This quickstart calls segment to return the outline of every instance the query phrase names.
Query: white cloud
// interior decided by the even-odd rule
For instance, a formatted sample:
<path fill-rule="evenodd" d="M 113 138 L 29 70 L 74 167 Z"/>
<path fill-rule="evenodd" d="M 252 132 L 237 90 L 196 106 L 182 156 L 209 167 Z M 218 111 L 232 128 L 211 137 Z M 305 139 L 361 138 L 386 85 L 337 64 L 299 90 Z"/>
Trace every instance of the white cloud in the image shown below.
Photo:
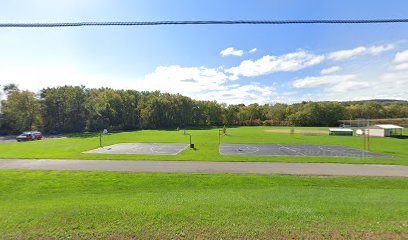
<path fill-rule="evenodd" d="M 295 80 L 292 85 L 296 88 L 312 88 L 321 86 L 326 85 L 334 85 L 339 84 L 355 79 L 355 77 L 357 76 L 349 74 L 351 75 L 335 75 L 315 76 L 308 76 L 304 78 Z"/>
<path fill-rule="evenodd" d="M 230 68 L 224 71 L 233 75 L 229 77 L 232 80 L 237 80 L 241 76 L 250 77 L 254 77 L 268 74 L 276 72 L 289 72 L 296 71 L 319 64 L 324 60 L 324 56 L 320 55 L 316 55 L 303 51 L 294 52 L 286 54 L 279 56 L 273 56 L 267 55 L 255 61 L 249 60 L 242 61 L 239 66 Z"/>
<path fill-rule="evenodd" d="M 387 72 L 381 75 L 380 78 L 381 80 L 385 81 L 389 84 L 392 85 L 392 82 L 395 81 L 395 84 L 402 83 L 408 83 L 408 71 L 404 71 L 400 72 Z M 404 89 L 406 91 L 408 88 Z"/>
<path fill-rule="evenodd" d="M 230 86 L 229 85 L 227 90 L 212 91 L 205 93 L 197 95 L 197 99 L 208 100 L 212 100 L 217 99 L 218 101 L 230 104 L 237 104 L 241 103 L 248 104 L 256 102 L 262 104 L 271 102 L 271 97 L 276 95 L 274 87 L 270 86 L 265 86 L 260 84 L 254 83 L 250 84 L 244 85 L 236 87 Z"/>
<path fill-rule="evenodd" d="M 407 62 L 408 60 L 408 50 L 407 50 L 400 52 L 396 53 L 394 60 L 394 62 L 398 63 L 403 62 Z"/>
<path fill-rule="evenodd" d="M 161 66 L 157 67 L 152 73 L 148 74 L 141 78 L 127 79 L 121 79 L 114 76 L 94 74 L 81 70 L 73 66 L 61 66 L 55 65 L 39 66 L 28 66 L 20 67 L 12 65 L 0 65 L 0 84 L 14 83 L 18 84 L 21 89 L 26 89 L 38 91 L 46 87 L 53 87 L 67 85 L 83 85 L 90 88 L 110 87 L 116 89 L 133 89 L 141 91 L 143 90 L 150 91 L 159 90 L 163 92 L 178 93 L 191 96 L 199 92 L 211 90 L 222 90 L 227 88 L 223 85 L 228 79 L 221 69 L 201 67 Z"/>
<path fill-rule="evenodd" d="M 320 73 L 322 75 L 332 74 L 341 70 L 342 69 L 338 66 L 335 66 L 331 67 L 324 69 L 321 70 Z"/>
<path fill-rule="evenodd" d="M 249 53 L 253 53 L 257 52 L 257 48 L 254 48 L 250 50 L 249 49 Z"/>
<path fill-rule="evenodd" d="M 407 63 L 403 63 L 395 65 L 393 69 L 397 71 L 408 70 L 408 61 Z"/>
<path fill-rule="evenodd" d="M 300 100 L 353 100 L 375 98 L 386 98 L 407 99 L 406 89 L 408 89 L 408 50 L 397 53 L 392 64 L 380 64 L 386 67 L 368 66 L 369 71 L 358 68 L 350 68 L 356 71 L 345 76 L 338 73 L 341 69 L 338 65 L 321 70 L 319 75 L 302 78 L 290 83 L 283 81 L 266 83 L 246 83 L 242 81 L 235 81 L 242 77 L 256 77 L 278 72 L 292 72 L 318 65 L 334 53 L 317 55 L 303 50 L 277 56 L 267 55 L 255 60 L 244 60 L 237 66 L 226 69 L 193 66 L 185 67 L 179 65 L 159 66 L 146 75 L 121 78 L 113 74 L 100 73 L 91 71 L 79 64 L 75 65 L 54 63 L 11 62 L 4 58 L 0 63 L 0 84 L 17 83 L 21 88 L 37 91 L 45 87 L 61 86 L 66 84 L 73 85 L 84 85 L 91 88 L 108 87 L 116 89 L 155 90 L 159 90 L 163 92 L 178 93 L 197 99 L 214 100 L 231 104 L 242 103 L 268 103 L 276 101 L 293 102 Z M 389 50 L 391 45 L 364 47 L 364 51 L 352 49 L 352 54 L 342 54 L 342 56 L 358 56 L 354 53 L 373 55 Z M 314 88 L 319 87 L 320 92 L 309 95 L 310 91 L 306 88 Z M 350 70 L 345 61 L 342 66 Z M 278 95 L 277 91 L 283 93 Z"/>
<path fill-rule="evenodd" d="M 223 84 L 228 80 L 226 75 L 220 70 L 215 68 L 197 67 L 183 67 L 176 65 L 171 66 L 160 66 L 156 68 L 154 72 L 146 75 L 142 81 L 138 81 L 138 89 L 147 90 L 159 90 L 164 92 L 179 93 L 191 96 L 197 93 L 208 90 L 222 90 L 227 88 Z"/>
<path fill-rule="evenodd" d="M 220 52 L 221 56 L 230 56 L 228 55 L 237 56 L 243 56 L 244 53 L 243 50 L 237 50 L 232 47 L 228 47 L 230 48 L 225 49 Z"/>
<path fill-rule="evenodd" d="M 377 55 L 387 51 L 391 50 L 395 48 L 395 45 L 391 44 L 389 44 L 387 45 L 373 46 L 367 49 L 367 54 L 373 55 Z"/>
<path fill-rule="evenodd" d="M 330 53 L 328 57 L 329 59 L 338 60 L 342 60 L 350 58 L 355 56 L 364 54 L 366 50 L 366 48 L 364 47 L 358 47 L 353 49 L 347 50 L 343 50 L 337 51 Z"/>
<path fill-rule="evenodd" d="M 380 75 L 376 78 L 370 78 L 370 80 L 362 81 L 361 80 L 359 85 L 351 86 L 340 88 L 336 91 L 331 92 L 330 88 L 325 90 L 326 92 L 326 98 L 337 100 L 350 100 L 373 99 L 400 99 L 407 100 L 408 78 L 408 71 L 403 71 L 399 72 L 387 72 Z"/>
<path fill-rule="evenodd" d="M 338 101 L 353 100 L 376 99 L 398 99 L 407 100 L 406 88 L 408 90 L 408 71 L 399 71 L 397 72 L 380 72 L 376 73 L 372 76 L 360 76 L 358 80 L 356 75 L 338 75 L 337 77 L 329 76 L 306 77 L 306 78 L 297 80 L 293 84 L 293 86 L 299 88 L 324 87 L 319 94 L 308 96 L 306 93 L 303 97 L 307 100 L 334 100 Z"/>
<path fill-rule="evenodd" d="M 276 88 L 255 83 L 245 85 L 237 84 L 233 84 L 227 85 L 228 78 L 222 71 L 222 69 L 201 67 L 184 67 L 176 65 L 170 66 L 159 66 L 153 72 L 146 75 L 141 79 L 119 79 L 115 77 L 103 75 L 94 75 L 80 70 L 72 66 L 29 66 L 19 67 L 8 65 L 0 65 L 0 84 L 14 83 L 18 84 L 21 89 L 26 89 L 34 91 L 38 91 L 43 88 L 67 85 L 83 85 L 90 88 L 110 87 L 116 89 L 132 89 L 140 91 L 151 91 L 158 90 L 162 92 L 179 93 L 196 99 L 215 100 L 231 104 L 234 103 L 268 103 Z"/>
<path fill-rule="evenodd" d="M 386 51 L 392 50 L 395 46 L 391 44 L 387 45 L 385 45 L 366 47 L 361 46 L 353 49 L 336 51 L 329 54 L 327 58 L 334 60 L 343 60 L 351 58 L 357 56 L 369 54 L 367 55 L 377 55 Z"/>
<path fill-rule="evenodd" d="M 343 94 L 349 92 L 359 92 L 360 94 L 364 94 L 364 92 L 359 91 L 370 86 L 370 83 L 365 81 L 353 81 L 345 80 L 325 89 L 326 92 L 331 93 L 341 93 Z M 340 98 L 342 97 L 340 94 Z"/>

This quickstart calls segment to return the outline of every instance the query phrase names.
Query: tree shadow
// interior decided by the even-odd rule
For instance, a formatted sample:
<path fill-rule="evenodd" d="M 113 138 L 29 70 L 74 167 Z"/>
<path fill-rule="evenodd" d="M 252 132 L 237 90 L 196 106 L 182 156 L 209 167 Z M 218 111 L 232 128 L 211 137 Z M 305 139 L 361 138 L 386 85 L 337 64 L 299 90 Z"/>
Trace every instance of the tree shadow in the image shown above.
<path fill-rule="evenodd" d="M 83 133 L 72 133 L 67 135 L 68 138 L 91 138 L 99 136 L 101 134 L 98 132 L 87 132 Z"/>
<path fill-rule="evenodd" d="M 402 135 L 398 136 L 391 136 L 391 138 L 404 139 L 408 139 L 408 135 Z"/>

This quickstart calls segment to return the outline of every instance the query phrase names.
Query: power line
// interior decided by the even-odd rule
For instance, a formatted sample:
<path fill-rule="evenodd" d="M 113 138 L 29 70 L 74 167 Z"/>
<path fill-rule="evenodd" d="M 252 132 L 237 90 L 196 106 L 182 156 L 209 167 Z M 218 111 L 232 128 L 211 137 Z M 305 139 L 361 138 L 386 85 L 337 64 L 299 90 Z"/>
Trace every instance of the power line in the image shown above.
<path fill-rule="evenodd" d="M 333 20 L 323 20 L 316 20 L 230 20 L 224 21 L 220 20 L 206 21 L 125 21 L 105 22 L 107 21 L 99 22 L 72 22 L 50 23 L 0 23 L 0 28 L 44 28 L 67 27 L 82 27 L 105 26 L 139 26 L 162 25 L 236 25 L 240 24 L 255 25 L 277 25 L 300 24 L 369 24 L 402 23 L 408 23 L 408 19 L 367 19 L 347 20 L 343 19 Z"/>

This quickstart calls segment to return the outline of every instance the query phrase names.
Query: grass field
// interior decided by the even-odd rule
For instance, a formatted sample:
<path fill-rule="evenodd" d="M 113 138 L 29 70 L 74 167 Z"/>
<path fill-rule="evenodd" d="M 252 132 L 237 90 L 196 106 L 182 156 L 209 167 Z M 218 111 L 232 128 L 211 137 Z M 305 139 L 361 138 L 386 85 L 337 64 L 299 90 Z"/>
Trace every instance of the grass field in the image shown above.
<path fill-rule="evenodd" d="M 0 171 L 0 238 L 33 238 L 108 238 L 117 239 L 140 238 L 203 238 L 231 239 L 236 238 L 257 238 L 261 239 L 280 238 L 341 238 L 402 239 L 408 237 L 408 186 L 405 178 L 326 177 L 270 175 L 220 174 L 192 174 L 85 172 L 43 171 Z"/>
<path fill-rule="evenodd" d="M 93 134 L 73 135 L 64 139 L 18 143 L 16 142 L 0 144 L 0 158 L 34 158 L 57 159 L 96 159 L 175 160 L 220 161 L 260 161 L 283 162 L 316 162 L 390 164 L 408 165 L 408 139 L 384 138 L 371 138 L 371 151 L 396 156 L 394 159 L 366 158 L 322 157 L 301 157 L 241 156 L 224 156 L 219 154 L 218 145 L 218 129 L 187 130 L 192 135 L 196 150 L 189 149 L 176 156 L 142 155 L 120 155 L 83 154 L 82 152 L 99 147 L 99 135 Z M 273 133 L 263 132 L 267 129 L 286 129 L 274 127 L 240 127 L 228 129 L 228 136 L 222 136 L 221 143 L 270 143 L 293 144 L 330 144 L 348 146 L 363 149 L 363 139 L 359 137 L 331 136 L 326 135 L 308 136 L 301 134 Z M 118 143 L 135 142 L 170 142 L 189 143 L 189 136 L 183 135 L 183 131 L 167 130 L 144 130 L 142 131 L 115 133 L 103 137 L 103 142 L 105 146 Z M 327 130 L 327 128 L 295 128 L 306 130 Z M 408 135 L 407 128 L 403 134 Z"/>

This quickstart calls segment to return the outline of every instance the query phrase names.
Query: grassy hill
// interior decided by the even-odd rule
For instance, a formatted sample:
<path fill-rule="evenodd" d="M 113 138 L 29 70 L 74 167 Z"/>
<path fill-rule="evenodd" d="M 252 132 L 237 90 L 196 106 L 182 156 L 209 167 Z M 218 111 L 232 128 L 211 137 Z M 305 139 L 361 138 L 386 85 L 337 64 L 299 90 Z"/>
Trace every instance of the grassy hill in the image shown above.
<path fill-rule="evenodd" d="M 269 175 L 223 174 L 133 173 L 44 171 L 0 171 L 0 239 L 406 239 L 408 231 L 408 187 L 406 179 L 398 178 L 328 177 Z"/>
<path fill-rule="evenodd" d="M 203 129 L 187 130 L 192 136 L 196 149 L 188 149 L 175 156 L 145 155 L 82 154 L 82 152 L 99 147 L 99 135 L 93 134 L 74 135 L 61 139 L 17 143 L 17 142 L 0 144 L 0 158 L 76 159 L 118 159 L 141 160 L 180 160 L 213 161 L 258 161 L 281 162 L 318 162 L 351 163 L 392 164 L 408 165 L 408 139 L 388 138 L 371 138 L 371 151 L 394 156 L 396 158 L 367 158 L 321 157 L 251 156 L 227 156 L 219 154 L 218 145 L 218 129 Z M 282 127 L 238 127 L 228 129 L 228 135 L 221 138 L 221 143 L 288 144 L 322 144 L 339 145 L 362 149 L 364 140 L 359 137 L 354 137 L 294 134 L 293 136 L 287 133 L 273 133 L 263 132 L 267 129 L 289 129 Z M 106 146 L 118 143 L 137 142 L 166 142 L 189 143 L 189 136 L 183 135 L 183 131 L 167 130 L 143 130 L 141 131 L 114 133 L 103 137 L 103 145 Z M 327 130 L 327 128 L 295 128 L 309 130 Z M 408 135 L 407 128 L 404 135 Z"/>

